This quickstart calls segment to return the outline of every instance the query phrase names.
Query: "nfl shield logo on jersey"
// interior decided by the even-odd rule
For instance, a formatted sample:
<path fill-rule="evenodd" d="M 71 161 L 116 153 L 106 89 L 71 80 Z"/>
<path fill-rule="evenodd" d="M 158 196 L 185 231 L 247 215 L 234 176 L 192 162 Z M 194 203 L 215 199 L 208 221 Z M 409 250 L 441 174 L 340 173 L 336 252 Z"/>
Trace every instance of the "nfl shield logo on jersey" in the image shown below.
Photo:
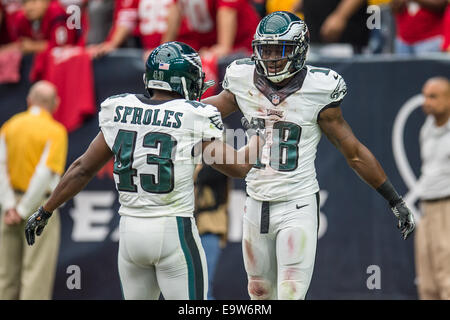
<path fill-rule="evenodd" d="M 280 98 L 277 94 L 273 94 L 271 97 L 272 104 L 277 105 L 280 103 Z"/>

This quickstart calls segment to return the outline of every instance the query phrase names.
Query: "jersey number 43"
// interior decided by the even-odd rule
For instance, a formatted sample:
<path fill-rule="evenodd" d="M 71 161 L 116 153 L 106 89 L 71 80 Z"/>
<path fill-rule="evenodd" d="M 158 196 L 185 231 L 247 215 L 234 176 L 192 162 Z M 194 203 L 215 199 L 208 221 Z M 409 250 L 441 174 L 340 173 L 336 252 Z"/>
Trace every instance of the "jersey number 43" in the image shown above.
<path fill-rule="evenodd" d="M 143 139 L 143 147 L 157 149 L 159 144 L 159 154 L 147 154 L 147 165 L 157 165 L 157 180 L 154 174 L 139 174 L 139 178 L 140 184 L 143 190 L 150 193 L 170 193 L 174 188 L 174 165 L 171 158 L 177 142 L 171 135 L 159 132 L 148 132 Z M 118 175 L 119 179 L 117 186 L 118 191 L 137 192 L 137 187 L 132 178 L 138 176 L 137 170 L 133 168 L 133 158 L 136 146 L 137 132 L 120 129 L 117 135 L 112 150 L 115 155 L 114 169 L 113 172 Z"/>

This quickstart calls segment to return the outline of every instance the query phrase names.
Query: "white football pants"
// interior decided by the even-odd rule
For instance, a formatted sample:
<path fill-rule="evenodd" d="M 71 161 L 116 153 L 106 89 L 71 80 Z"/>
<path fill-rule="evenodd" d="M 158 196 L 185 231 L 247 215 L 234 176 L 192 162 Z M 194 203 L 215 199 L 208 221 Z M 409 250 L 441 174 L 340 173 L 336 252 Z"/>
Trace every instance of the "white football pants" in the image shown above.
<path fill-rule="evenodd" d="M 148 218 L 125 216 L 121 216 L 120 223 L 120 234 L 118 260 L 118 267 L 124 299 L 158 299 L 161 292 L 166 300 L 205 300 L 208 288 L 206 259 L 195 222 L 194 217 L 156 217 Z"/>
<path fill-rule="evenodd" d="M 243 246 L 244 263 L 248 278 L 248 291 L 252 300 L 259 299 L 281 300 L 294 299 L 305 299 L 306 294 L 312 277 L 315 259 L 317 239 L 318 223 L 319 195 L 317 193 L 312 195 L 286 202 L 263 202 L 247 197 L 244 216 L 243 235 L 242 247 Z"/>

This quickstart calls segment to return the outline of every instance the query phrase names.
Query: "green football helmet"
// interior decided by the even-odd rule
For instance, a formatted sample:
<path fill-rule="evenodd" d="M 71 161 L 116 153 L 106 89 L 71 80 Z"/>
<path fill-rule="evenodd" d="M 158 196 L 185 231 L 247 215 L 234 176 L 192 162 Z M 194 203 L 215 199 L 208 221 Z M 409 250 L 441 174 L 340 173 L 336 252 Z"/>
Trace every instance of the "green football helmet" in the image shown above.
<path fill-rule="evenodd" d="M 164 90 L 169 91 L 174 91 L 180 94 L 184 99 L 191 100 L 200 100 L 201 96 L 212 84 L 210 82 L 204 83 L 205 75 L 202 69 L 201 59 L 196 51 L 188 45 L 180 42 L 168 42 L 157 47 L 149 56 L 146 62 L 146 70 L 144 74 L 144 83 L 147 90 L 152 94 L 152 89 Z"/>
<path fill-rule="evenodd" d="M 292 76 L 298 72 L 304 67 L 307 53 L 309 46 L 309 32 L 305 22 L 295 15 L 289 12 L 281 11 L 277 11 L 268 15 L 261 20 L 258 26 L 252 42 L 253 53 L 252 58 L 255 62 L 257 72 L 274 83 L 278 83 Z"/>

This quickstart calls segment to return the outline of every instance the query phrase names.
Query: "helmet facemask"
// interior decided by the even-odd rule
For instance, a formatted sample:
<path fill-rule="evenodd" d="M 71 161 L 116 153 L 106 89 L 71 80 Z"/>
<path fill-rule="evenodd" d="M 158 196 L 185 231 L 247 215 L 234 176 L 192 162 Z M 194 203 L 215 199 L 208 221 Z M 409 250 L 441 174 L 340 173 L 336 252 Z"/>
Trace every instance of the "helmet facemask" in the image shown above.
<path fill-rule="evenodd" d="M 309 33 L 306 24 L 299 18 L 291 13 L 282 11 L 272 13 L 261 20 L 258 26 L 252 43 L 253 53 L 252 58 L 255 62 L 257 73 L 274 83 L 279 83 L 291 77 L 300 71 L 304 67 L 309 45 Z"/>
<path fill-rule="evenodd" d="M 258 73 L 274 83 L 278 83 L 294 75 L 302 69 L 306 60 L 307 46 L 302 46 L 294 41 L 260 40 L 254 40 L 252 44 L 253 48 L 253 58 L 256 63 L 256 70 Z"/>
<path fill-rule="evenodd" d="M 181 87 L 179 91 L 181 91 L 184 98 L 184 99 L 191 100 L 200 100 L 202 93 L 202 92 L 204 85 L 205 73 L 201 71 L 201 68 L 199 71 L 200 76 L 196 79 L 192 79 L 188 77 L 180 77 L 181 85 Z"/>

